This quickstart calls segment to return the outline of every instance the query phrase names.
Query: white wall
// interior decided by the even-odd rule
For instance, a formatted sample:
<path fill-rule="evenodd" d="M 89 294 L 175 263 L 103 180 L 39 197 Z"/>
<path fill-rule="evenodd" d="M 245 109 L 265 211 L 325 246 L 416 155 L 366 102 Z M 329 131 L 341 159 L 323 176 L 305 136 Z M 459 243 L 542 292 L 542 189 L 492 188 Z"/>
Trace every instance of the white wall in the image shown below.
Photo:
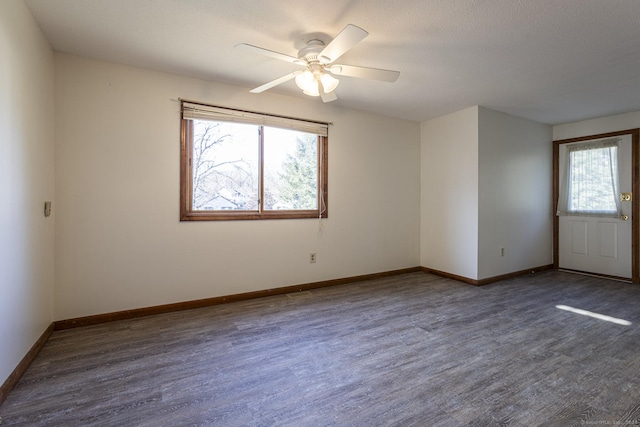
<path fill-rule="evenodd" d="M 53 113 L 54 77 L 54 64 L 53 53 L 22 0 L 1 0 L 0 5 L 0 195 L 2 202 L 0 209 L 0 338 L 0 385 L 4 382 L 32 346 L 53 320 L 54 231 L 55 201 L 53 217 L 45 218 L 43 214 L 44 200 L 54 200 L 54 117 Z"/>
<path fill-rule="evenodd" d="M 421 124 L 421 266 L 475 280 L 479 280 L 547 265 L 552 263 L 552 146 L 550 126 L 476 106 Z M 500 256 L 499 247 L 505 247 L 505 257 Z"/>
<path fill-rule="evenodd" d="M 552 264 L 552 232 L 553 228 L 552 205 L 552 131 L 550 126 L 481 107 L 479 111 L 479 175 L 478 278 L 482 279 Z M 499 247 L 505 247 L 505 257 L 500 256 Z"/>
<path fill-rule="evenodd" d="M 638 128 L 640 127 L 640 111 L 583 121 L 553 126 L 553 140 L 560 140 L 612 132 Z"/>
<path fill-rule="evenodd" d="M 421 128 L 421 266 L 477 280 L 478 265 L 478 107 L 472 107 L 455 113 L 422 123 Z"/>
<path fill-rule="evenodd" d="M 249 94 L 248 89 L 86 59 L 64 54 L 56 54 L 56 179 L 57 203 L 56 232 L 56 320 L 156 305 L 419 266 L 419 246 L 420 124 L 341 108 L 312 99 L 286 97 L 271 93 Z M 323 221 L 323 235 L 318 235 L 319 220 L 288 220 L 179 223 L 179 97 L 211 104 L 333 122 L 329 130 L 329 218 Z M 317 264 L 307 262 L 310 252 L 317 252 Z"/>

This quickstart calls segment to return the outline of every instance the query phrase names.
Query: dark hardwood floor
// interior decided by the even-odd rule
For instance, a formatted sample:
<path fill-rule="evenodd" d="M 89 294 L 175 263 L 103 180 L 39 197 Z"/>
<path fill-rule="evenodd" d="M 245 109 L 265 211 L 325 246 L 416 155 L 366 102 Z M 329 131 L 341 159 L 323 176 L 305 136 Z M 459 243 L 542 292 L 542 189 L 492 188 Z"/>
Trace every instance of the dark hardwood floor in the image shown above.
<path fill-rule="evenodd" d="M 166 426 L 201 425 L 230 426 L 541 426 L 640 425 L 640 286 L 555 271 L 546 271 L 477 288 L 421 272 L 297 293 L 55 332 L 0 409 L 1 426 Z M 624 325 L 556 308 L 560 304 L 632 322 Z"/>

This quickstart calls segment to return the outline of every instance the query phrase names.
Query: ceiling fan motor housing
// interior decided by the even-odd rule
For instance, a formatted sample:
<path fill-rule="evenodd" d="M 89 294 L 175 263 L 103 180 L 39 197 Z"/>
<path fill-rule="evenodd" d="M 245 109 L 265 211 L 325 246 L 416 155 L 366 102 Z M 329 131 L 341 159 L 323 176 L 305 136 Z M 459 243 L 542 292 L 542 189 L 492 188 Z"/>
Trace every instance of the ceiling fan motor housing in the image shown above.
<path fill-rule="evenodd" d="M 299 59 L 304 59 L 308 63 L 320 62 L 318 56 L 325 46 L 324 42 L 318 39 L 313 39 L 308 41 L 306 46 L 299 50 L 298 55 Z"/>

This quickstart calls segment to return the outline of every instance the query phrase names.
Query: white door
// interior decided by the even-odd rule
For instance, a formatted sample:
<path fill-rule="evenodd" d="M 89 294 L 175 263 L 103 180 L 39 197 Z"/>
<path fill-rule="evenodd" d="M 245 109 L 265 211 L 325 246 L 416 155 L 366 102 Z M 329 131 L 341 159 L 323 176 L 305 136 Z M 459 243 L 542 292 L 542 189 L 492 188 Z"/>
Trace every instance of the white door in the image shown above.
<path fill-rule="evenodd" d="M 602 175 L 608 176 L 607 169 L 615 167 L 615 161 L 599 161 L 597 166 L 586 165 L 582 171 L 574 174 L 573 180 L 583 181 L 586 185 L 574 185 L 572 197 L 575 205 L 582 203 L 582 207 L 567 215 L 559 215 L 558 234 L 558 256 L 559 268 L 625 278 L 632 278 L 632 201 L 620 201 L 622 193 L 631 193 L 632 181 L 632 135 L 623 135 L 618 138 L 617 147 L 618 193 L 614 196 L 620 200 L 618 207 L 621 211 L 621 215 L 605 213 L 612 208 L 610 200 L 608 207 L 596 204 L 589 206 L 588 199 L 604 199 L 603 192 L 610 187 L 610 183 L 602 182 Z M 561 187 L 566 188 L 566 179 L 571 180 L 565 173 L 568 168 L 580 167 L 581 162 L 587 162 L 584 151 L 594 148 L 598 151 L 598 140 L 559 145 L 559 174 Z M 580 144 L 591 145 L 591 148 L 576 147 Z M 594 197 L 593 185 L 600 188 Z"/>

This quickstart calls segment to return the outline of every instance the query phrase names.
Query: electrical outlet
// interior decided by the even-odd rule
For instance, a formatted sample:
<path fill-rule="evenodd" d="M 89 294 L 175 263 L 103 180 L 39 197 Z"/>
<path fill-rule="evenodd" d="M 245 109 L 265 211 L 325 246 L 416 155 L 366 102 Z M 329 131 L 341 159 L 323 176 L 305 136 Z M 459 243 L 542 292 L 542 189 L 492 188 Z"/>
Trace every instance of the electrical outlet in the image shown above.
<path fill-rule="evenodd" d="M 309 262 L 312 263 L 316 263 L 316 253 L 310 253 Z"/>
<path fill-rule="evenodd" d="M 504 247 L 500 247 L 500 257 L 504 257 L 505 255 L 505 249 Z"/>

